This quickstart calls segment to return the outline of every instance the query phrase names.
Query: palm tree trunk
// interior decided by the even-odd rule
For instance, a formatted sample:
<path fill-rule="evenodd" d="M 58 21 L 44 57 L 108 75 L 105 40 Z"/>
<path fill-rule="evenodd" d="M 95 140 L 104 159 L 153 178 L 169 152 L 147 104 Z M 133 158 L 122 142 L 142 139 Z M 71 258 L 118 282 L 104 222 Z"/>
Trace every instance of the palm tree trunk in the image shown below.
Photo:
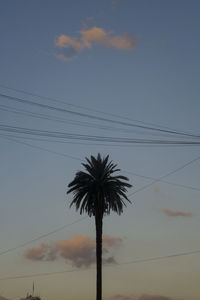
<path fill-rule="evenodd" d="M 102 226 L 103 228 L 102 216 L 95 216 L 96 230 L 96 269 L 97 273 L 96 282 L 96 300 L 102 300 Z"/>

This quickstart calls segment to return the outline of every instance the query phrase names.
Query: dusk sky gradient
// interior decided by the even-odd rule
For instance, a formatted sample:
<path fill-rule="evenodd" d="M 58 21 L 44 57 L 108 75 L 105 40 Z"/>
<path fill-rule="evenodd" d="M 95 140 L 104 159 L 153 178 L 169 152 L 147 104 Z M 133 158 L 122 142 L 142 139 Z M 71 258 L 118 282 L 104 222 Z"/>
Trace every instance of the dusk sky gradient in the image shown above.
<path fill-rule="evenodd" d="M 0 63 L 0 208 L 0 295 L 6 299 L 17 300 L 31 292 L 34 280 L 36 294 L 40 295 L 42 300 L 91 300 L 95 298 L 95 224 L 92 218 L 81 216 L 69 205 L 73 195 L 66 195 L 67 186 L 81 166 L 81 161 L 92 154 L 110 155 L 110 159 L 119 166 L 122 174 L 128 177 L 133 186 L 128 192 L 131 202 L 120 217 L 113 213 L 104 219 L 103 300 L 199 300 L 200 290 L 200 238 L 199 234 L 200 216 L 199 187 L 200 167 L 200 145 L 160 145 L 122 144 L 121 138 L 135 139 L 200 141 L 186 136 L 180 137 L 121 124 L 128 123 L 175 130 L 199 136 L 200 88 L 200 2 L 196 0 L 73 0 L 42 0 L 0 0 L 0 34 L 1 40 Z M 5 126 L 39 130 L 119 139 L 116 143 L 67 139 L 48 137 L 5 131 Z M 43 107 L 17 102 L 14 98 L 40 103 Z M 67 113 L 59 109 L 72 110 L 75 114 Z M 166 257 L 178 253 L 187 255 Z M 59 110 L 48 109 L 47 106 L 55 107 Z M 157 260 L 142 261 L 156 257 Z M 103 117 L 114 122 L 103 121 Z M 56 273 L 39 277 L 45 273 Z M 33 93 L 45 97 L 35 97 Z M 13 97 L 7 98 L 1 94 Z M 175 171 L 172 175 L 163 177 Z"/>

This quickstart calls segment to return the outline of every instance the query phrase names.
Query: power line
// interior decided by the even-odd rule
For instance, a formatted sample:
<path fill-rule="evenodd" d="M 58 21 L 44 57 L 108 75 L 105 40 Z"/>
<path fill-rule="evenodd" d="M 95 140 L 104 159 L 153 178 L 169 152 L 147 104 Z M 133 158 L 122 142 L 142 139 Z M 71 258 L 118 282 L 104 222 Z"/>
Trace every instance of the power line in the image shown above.
<path fill-rule="evenodd" d="M 193 163 L 199 160 L 200 160 L 200 156 L 196 158 L 195 158 L 179 167 L 158 178 L 153 181 L 150 183 L 140 188 L 132 193 L 128 195 L 129 197 L 137 193 L 142 191 L 151 186 L 155 183 L 160 181 L 165 178 L 171 175 L 172 175 L 188 166 Z"/>
<path fill-rule="evenodd" d="M 165 259 L 178 257 L 182 256 L 186 256 L 200 253 L 200 249 L 198 249 L 198 250 L 186 252 L 182 252 L 168 255 L 164 256 L 150 257 L 152 258 L 140 259 L 126 262 L 122 262 L 118 264 L 120 265 L 124 265 L 140 263 L 154 261 L 161 260 Z"/>
<path fill-rule="evenodd" d="M 125 173 L 133 174 L 135 176 L 151 180 L 153 180 L 152 182 L 144 186 L 140 189 L 134 192 L 139 192 L 139 191 L 151 186 L 155 183 L 158 182 L 160 182 L 175 186 L 180 187 L 197 191 L 200 191 L 200 189 L 196 187 L 180 184 L 171 182 L 164 180 L 160 176 L 160 178 L 155 178 L 148 176 L 143 175 L 129 171 L 124 170 Z M 4 137 L 3 138 L 11 141 L 14 142 L 25 145 L 26 146 L 40 150 L 48 152 L 59 156 L 66 157 L 83 162 L 83 161 L 81 158 L 69 155 L 64 153 L 58 152 L 42 147 L 33 145 L 29 143 L 13 139 L 8 136 L 2 136 L 0 133 L 0 137 Z M 190 164 L 200 159 L 200 157 L 198 157 L 188 163 Z M 184 168 L 189 164 L 187 164 L 183 166 Z M 175 172 L 178 172 L 179 169 L 179 167 L 177 171 L 176 169 Z M 171 175 L 164 175 L 166 177 Z"/>
<path fill-rule="evenodd" d="M 0 88 L 1 87 L 5 89 L 21 93 L 27 95 L 50 101 L 56 103 L 58 103 L 70 106 L 76 108 L 82 109 L 88 111 L 98 113 L 105 115 L 110 116 L 121 119 L 139 123 L 156 127 L 162 127 L 160 128 L 176 131 L 175 129 L 170 128 L 166 126 L 159 125 L 151 122 L 145 122 L 137 119 L 133 119 L 119 115 L 111 113 L 106 112 L 99 110 L 92 109 L 85 106 L 77 105 L 64 101 L 56 99 L 56 98 L 49 97 L 35 93 L 23 90 L 24 89 L 19 89 L 7 86 L 7 85 L 0 84 Z"/>
<path fill-rule="evenodd" d="M 97 143 L 91 142 L 93 143 L 87 142 L 77 142 L 73 141 L 73 139 L 69 141 L 64 140 L 60 140 L 56 139 L 56 136 L 53 140 L 51 136 L 50 139 L 47 139 L 47 137 L 41 138 L 25 136 L 18 136 L 17 133 L 9 134 L 11 133 L 5 134 L 1 134 L 0 132 L 0 137 L 14 138 L 13 139 L 14 142 L 14 139 L 21 140 L 28 140 L 40 142 L 46 142 L 53 143 L 77 145 L 92 146 L 97 146 L 116 147 L 123 147 L 129 148 L 134 146 L 135 147 L 144 147 L 148 146 L 148 148 L 151 147 L 171 147 L 171 145 L 169 144 L 150 144 L 146 145 L 145 143 L 139 144 L 141 143 L 134 144 L 128 143 L 130 144 L 118 144 L 114 142 L 112 144 L 106 143 L 102 144 L 104 143 L 97 141 Z M 173 147 L 180 147 L 180 145 L 173 145 Z M 181 145 L 184 146 L 188 146 L 186 145 Z M 138 177 L 142 177 L 144 176 L 140 176 Z"/>
<path fill-rule="evenodd" d="M 8 253 L 18 249 L 26 246 L 34 242 L 44 238 L 48 236 L 58 232 L 69 227 L 86 219 L 88 217 L 84 217 L 82 218 L 81 218 L 69 224 L 67 224 L 57 228 L 54 230 L 39 236 L 31 240 L 25 242 L 21 244 L 14 247 L 8 249 L 4 251 L 0 252 L 0 256 Z"/>
<path fill-rule="evenodd" d="M 170 145 L 189 146 L 200 145 L 200 141 L 196 141 L 176 140 L 171 140 L 149 139 L 144 139 L 128 138 L 124 138 L 107 136 L 87 135 L 79 134 L 64 132 L 54 131 L 35 129 L 27 128 L 23 127 L 11 126 L 4 124 L 0 124 L 0 130 L 5 132 L 9 132 L 19 134 L 47 137 L 55 138 L 68 139 L 76 140 L 89 141 L 103 142 L 114 143 L 135 144 L 156 145 Z"/>
<path fill-rule="evenodd" d="M 185 253 L 174 254 L 166 256 L 155 257 L 153 258 L 142 259 L 134 261 L 119 263 L 119 265 L 128 264 L 132 264 L 136 263 L 152 261 L 175 257 L 180 256 L 195 254 L 200 252 L 200 250 L 196 250 L 198 251 L 185 252 Z M 157 179 L 154 179 L 154 181 L 147 186 L 149 186 L 155 183 L 155 182 L 162 181 L 162 182 L 174 185 L 185 187 L 187 186 L 181 185 L 180 185 L 161 180 L 162 179 L 182 169 L 191 163 L 195 161 L 200 159 L 200 156 L 181 167 Z M 58 274 L 77 271 L 72 269 L 73 270 L 69 270 L 57 272 L 38 274 L 30 275 L 26 275 L 26 277 L 19 276 L 15 277 L 0 278 L 0 280 L 12 279 L 21 278 L 31 277 L 40 276 L 45 276 L 49 275 Z M 49 233 L 32 240 L 18 246 L 14 248 L 6 250 L 8 252 L 17 249 L 35 241 L 43 238 L 44 237 L 54 233 L 65 228 L 68 225 L 65 225 Z M 69 156 L 63 154 L 50 151 L 47 152 L 52 152 L 52 153 L 64 156 Z M 198 190 L 200 190 L 195 188 L 191 187 L 186 187 L 189 188 Z M 198 137 L 200 136 L 188 135 L 194 137 Z M 44 150 L 40 147 L 35 147 L 36 148 Z M 71 157 L 72 158 L 80 160 L 79 158 Z M 139 191 L 142 189 L 135 191 L 134 194 Z M 0 255 L 1 255 L 7 252 L 2 252 Z M 135 176 L 139 176 L 141 175 L 134 174 Z M 87 217 L 80 219 L 79 221 L 86 218 Z M 71 224 L 71 225 L 77 222 L 78 220 Z M 181 135 L 187 135 L 182 133 L 181 133 Z M 147 176 L 141 176 L 142 177 L 146 177 L 147 179 Z M 149 179 L 153 179 L 153 178 L 148 177 Z M 154 129 L 156 128 L 152 129 L 150 130 L 156 130 Z M 147 187 L 146 185 L 143 189 Z M 31 147 L 34 147 L 32 144 Z M 45 149 L 46 152 L 48 150 L 46 149 Z M 26 143 L 23 144 L 26 145 Z M 178 134 L 180 133 L 175 133 Z"/>
<path fill-rule="evenodd" d="M 10 106 L 4 105 L 0 105 L 0 110 L 5 112 L 12 113 L 19 115 L 28 116 L 34 118 L 50 121 L 62 123 L 87 127 L 94 129 L 94 128 L 102 130 L 109 131 L 124 132 L 129 134 L 133 133 L 145 135 L 148 133 L 141 131 L 137 131 L 138 129 L 132 130 L 134 129 L 128 129 L 110 126 L 93 123 L 82 121 L 73 120 L 50 115 L 42 113 L 35 112 L 22 109 L 11 108 Z M 164 136 L 162 132 L 153 132 L 149 134 L 152 136 L 159 136 L 163 137 L 172 136 L 168 133 L 164 133 Z"/>
<path fill-rule="evenodd" d="M 14 109 L 8 106 L 4 105 L 0 105 L 0 110 L 6 112 L 28 116 L 35 118 L 51 121 L 68 124 L 84 126 L 86 127 L 99 129 L 104 130 L 110 130 L 119 132 L 119 131 L 127 133 L 135 133 L 135 131 L 121 128 L 114 127 L 103 125 L 92 123 L 82 121 L 78 121 L 61 118 L 45 114 L 40 113 L 36 113 L 22 109 Z M 146 133 L 141 133 L 144 134 Z"/>
<path fill-rule="evenodd" d="M 158 260 L 162 260 L 169 259 L 177 257 L 192 255 L 200 253 L 200 252 L 199 248 L 198 250 L 186 252 L 182 252 L 168 255 L 164 256 L 160 256 L 147 258 L 124 262 L 119 263 L 110 265 L 106 265 L 106 267 L 115 267 L 123 265 L 128 265 L 141 263 L 157 261 Z M 18 279 L 30 278 L 35 277 L 39 277 L 55 275 L 68 273 L 84 271 L 89 270 L 87 269 L 68 269 L 70 270 L 66 270 L 51 272 L 40 273 L 21 275 L 11 276 L 5 277 L 1 277 L 0 280 L 1 281 L 11 280 Z"/>
<path fill-rule="evenodd" d="M 20 248 L 25 246 L 35 241 L 39 240 L 43 238 L 59 231 L 74 224 L 75 223 L 79 222 L 87 218 L 88 217 L 84 217 L 70 224 L 65 225 L 45 234 L 17 246 L 6 250 L 2 252 L 0 252 L 0 255 L 2 255 Z M 162 179 L 167 177 L 181 170 L 191 164 L 200 159 L 200 157 L 196 157 L 198 158 L 193 159 L 181 166 L 164 175 L 159 178 L 152 180 L 154 181 L 150 183 L 137 190 L 127 196 L 129 197 L 151 186 L 155 183 L 159 181 L 162 181 Z M 18 141 L 8 138 L 6 138 L 6 139 L 35 148 L 53 153 L 57 155 L 64 156 L 77 160 L 82 161 L 82 159 L 61 153 L 52 151 L 41 147 L 35 146 L 32 145 L 24 142 Z M 189 188 L 189 187 L 182 185 L 177 185 L 185 188 Z M 132 172 L 126 171 L 129 173 L 135 174 Z M 168 182 L 166 182 L 169 184 L 172 184 Z M 148 177 L 146 176 L 141 176 L 144 177 Z M 137 176 L 139 175 L 134 174 Z M 191 188 L 194 189 L 196 188 Z"/>
<path fill-rule="evenodd" d="M 148 176 L 143 175 L 133 172 L 124 170 L 125 173 L 131 174 L 137 177 L 138 177 L 146 179 L 155 181 L 156 179 L 156 181 L 170 185 L 171 185 L 184 188 L 189 189 L 196 191 L 200 191 L 200 188 L 195 187 L 187 185 L 176 183 L 168 181 L 161 179 Z"/>
<path fill-rule="evenodd" d="M 5 137 L 0 135 L 0 137 L 4 137 L 3 138 L 19 144 L 22 144 L 32 148 L 48 152 L 54 154 L 64 157 L 66 157 L 76 160 L 81 161 L 83 160 L 79 158 L 74 156 L 63 153 L 58 152 L 51 150 L 50 150 L 46 148 L 30 144 L 22 141 L 14 140 L 13 138 Z"/>
<path fill-rule="evenodd" d="M 84 117 L 101 121 L 128 126 L 144 129 L 152 131 L 160 132 L 182 136 L 185 136 L 195 138 L 199 138 L 200 136 L 188 133 L 183 132 L 179 132 L 175 130 L 170 130 L 159 128 L 151 127 L 143 125 L 139 125 L 131 123 L 120 121 L 113 120 L 88 114 L 70 110 L 58 107 L 56 107 L 41 103 L 23 99 L 0 93 L 0 96 L 9 100 L 24 104 L 28 104 L 29 105 L 51 110 L 59 112 L 66 113 L 74 115 L 81 117 Z"/>
<path fill-rule="evenodd" d="M 16 279 L 20 279 L 36 277 L 40 277 L 53 275 L 60 274 L 69 273 L 79 271 L 81 270 L 72 269 L 71 270 L 67 270 L 54 272 L 38 273 L 25 275 L 21 275 L 8 277 L 4 277 L 0 278 L 0 281 L 11 280 Z M 84 270 L 83 268 L 82 270 Z"/>

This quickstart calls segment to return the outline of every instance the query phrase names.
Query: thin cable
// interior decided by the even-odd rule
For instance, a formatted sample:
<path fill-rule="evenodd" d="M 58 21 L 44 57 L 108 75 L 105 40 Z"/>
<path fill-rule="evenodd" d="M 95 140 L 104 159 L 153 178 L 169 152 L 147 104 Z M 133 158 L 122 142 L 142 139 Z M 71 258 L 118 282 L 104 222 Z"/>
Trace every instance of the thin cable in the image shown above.
<path fill-rule="evenodd" d="M 80 219 L 79 219 L 74 222 L 70 224 L 65 225 L 54 230 L 24 243 L 12 248 L 6 250 L 2 252 L 0 252 L 0 255 L 2 255 L 20 248 L 25 246 L 35 241 L 39 240 L 43 238 L 59 231 L 76 223 L 80 222 L 88 217 L 84 217 Z M 152 185 L 156 182 L 161 181 L 162 179 L 175 173 L 191 164 L 200 159 L 200 157 L 198 157 L 188 162 L 183 165 L 159 178 L 155 179 L 154 181 L 149 184 L 142 187 L 142 188 L 135 191 L 131 194 L 128 197 L 141 191 Z M 26 145 L 31 147 L 38 148 L 41 150 L 44 150 L 58 155 L 65 156 L 67 155 L 61 153 L 50 151 L 50 150 L 39 147 L 36 146 L 36 147 L 27 143 L 22 142 L 7 138 L 9 140 Z M 82 161 L 80 158 L 76 157 L 72 157 L 68 155 L 66 156 L 77 160 Z M 185 186 L 181 185 L 181 187 L 187 188 L 189 187 Z M 191 254 L 196 253 L 196 252 L 191 252 Z M 183 253 L 180 255 L 184 255 L 184 253 Z M 174 255 L 172 256 L 178 256 L 176 255 L 172 254 Z M 154 260 L 154 258 L 152 259 L 151 257 L 151 260 Z M 126 172 L 131 173 L 133 172 L 128 172 L 128 171 Z M 144 177 L 148 177 L 146 176 L 141 176 Z M 159 259 L 162 258 L 161 256 Z M 199 251 L 200 251 L 199 249 L 197 252 Z"/>
<path fill-rule="evenodd" d="M 97 146 L 116 147 L 124 147 L 128 148 L 133 147 L 166 147 L 172 147 L 172 145 L 170 144 L 153 144 L 137 143 L 135 145 L 134 141 L 131 145 L 131 143 L 125 144 L 123 143 L 119 144 L 114 141 L 110 145 L 109 143 L 105 144 L 97 140 L 97 143 L 91 142 L 93 143 L 87 142 L 74 142 L 75 139 L 70 140 L 72 141 L 60 140 L 56 139 L 57 137 L 47 136 L 51 139 L 47 139 L 47 137 L 41 138 L 25 136 L 24 137 L 22 132 L 22 136 L 18 136 L 17 134 L 19 134 L 14 132 L 12 134 L 8 133 L 8 134 L 0 134 L 1 137 L 10 137 L 19 140 L 29 140 L 33 141 L 46 142 L 53 143 L 77 145 L 92 146 Z M 173 144 L 173 147 L 180 147 L 180 145 Z M 182 148 L 184 146 L 192 146 L 190 145 L 181 144 Z M 195 145 L 198 146 L 198 145 L 199 144 Z"/>
<path fill-rule="evenodd" d="M 152 126 L 156 127 L 160 127 L 166 129 L 175 131 L 175 130 L 166 126 L 159 125 L 151 122 L 146 122 L 139 120 L 126 117 L 111 113 L 100 111 L 102 110 L 97 110 L 93 109 L 83 106 L 77 105 L 67 102 L 50 97 L 45 96 L 37 94 L 38 93 L 32 93 L 28 91 L 22 90 L 24 89 L 19 89 L 7 86 L 7 85 L 0 84 L 0 87 L 17 92 L 27 95 L 40 98 L 41 99 L 45 99 L 55 103 L 59 103 L 67 105 L 72 107 L 81 109 L 92 112 L 103 114 L 105 115 L 130 121 Z"/>
<path fill-rule="evenodd" d="M 25 145 L 30 147 L 36 149 L 44 151 L 58 155 L 64 157 L 70 158 L 76 160 L 81 161 L 83 160 L 79 158 L 74 156 L 62 153 L 47 149 L 47 148 L 42 147 L 30 144 L 29 143 L 17 140 L 16 140 L 12 138 L 1 136 L 0 137 L 1 137 L 5 139 L 9 140 L 16 143 Z"/>
<path fill-rule="evenodd" d="M 92 123 L 80 121 L 77 121 L 68 119 L 60 118 L 46 114 L 36 113 L 22 109 L 12 109 L 11 107 L 4 105 L 0 105 L 0 110 L 6 112 L 28 116 L 35 118 L 56 122 L 67 124 L 78 125 L 87 127 L 91 128 L 95 128 L 103 130 L 110 130 L 119 132 L 119 131 L 127 133 L 135 133 L 135 130 L 131 130 L 120 128 L 103 125 Z M 145 134 L 143 131 L 142 134 Z"/>
<path fill-rule="evenodd" d="M 200 191 L 200 189 L 199 188 L 181 184 L 179 184 L 167 181 L 160 178 L 155 178 L 148 176 L 143 175 L 129 171 L 124 170 L 125 173 L 132 174 L 135 176 L 151 180 L 154 180 L 150 184 L 142 187 L 141 190 L 142 190 L 154 184 L 154 182 L 160 182 L 171 185 L 184 188 L 187 189 L 195 190 L 196 191 Z M 26 142 L 21 141 L 13 139 L 8 136 L 2 136 L 0 133 L 0 137 L 4 137 L 3 138 L 16 143 L 25 145 L 26 146 L 44 151 L 64 157 L 68 157 L 78 161 L 85 162 L 81 158 L 72 156 L 70 155 L 59 152 L 54 151 L 49 149 L 38 146 L 33 145 Z M 95 144 L 91 144 L 89 145 L 93 145 Z M 140 191 L 138 190 L 137 190 L 138 192 Z M 78 144 L 80 144 L 79 142 Z"/>
<path fill-rule="evenodd" d="M 37 102 L 29 101 L 31 100 L 26 100 L 16 97 L 15 97 L 0 93 L 0 96 L 10 100 L 13 101 L 34 106 L 64 113 L 72 114 L 81 117 L 85 117 L 93 119 L 121 125 L 134 127 L 142 129 L 167 133 L 184 136 L 196 138 L 200 137 L 199 135 L 190 134 L 188 133 L 180 132 L 173 130 L 167 130 L 159 128 L 152 127 L 130 123 L 119 121 L 108 119 L 105 118 L 92 115 L 78 112 L 48 105 Z"/>
<path fill-rule="evenodd" d="M 29 244 L 44 238 L 48 236 L 58 232 L 71 226 L 77 223 L 81 222 L 87 218 L 88 217 L 85 217 L 81 218 L 69 224 L 64 225 L 60 227 L 59 227 L 52 231 L 39 236 L 31 240 L 25 242 L 14 247 L 8 249 L 4 251 L 0 252 L 0 256 L 8 253 L 18 249 L 26 246 L 29 245 Z"/>
<path fill-rule="evenodd" d="M 96 141 L 100 142 L 117 143 L 134 144 L 157 145 L 176 145 L 189 146 L 200 145 L 200 141 L 193 141 L 177 140 L 143 139 L 125 138 L 106 136 L 87 135 L 55 131 L 43 130 L 27 128 L 14 126 L 10 126 L 5 124 L 0 124 L 0 130 L 3 131 L 19 134 L 32 135 L 36 136 L 49 137 L 65 139 L 69 139 L 87 141 Z"/>
<path fill-rule="evenodd" d="M 42 113 L 38 113 L 22 109 L 14 109 L 9 106 L 5 105 L 0 105 L 0 110 L 5 112 L 12 113 L 19 115 L 28 116 L 34 118 L 50 121 L 57 122 L 61 123 L 87 127 L 94 129 L 94 128 L 107 131 L 124 132 L 129 134 L 132 133 L 146 135 L 147 133 L 142 131 L 138 131 L 138 129 L 133 130 L 129 129 L 122 128 L 104 125 L 93 123 L 82 121 L 73 120 L 64 118 L 57 117 L 50 115 L 49 115 Z M 164 137 L 171 136 L 171 134 L 155 132 L 151 132 L 150 135 L 153 136 L 159 136 Z"/>
<path fill-rule="evenodd" d="M 200 156 L 186 163 L 179 167 L 174 170 L 173 170 L 162 176 L 154 180 L 150 183 L 140 188 L 132 193 L 128 195 L 129 197 L 136 194 L 137 193 L 142 191 L 151 186 L 155 183 L 160 181 L 165 178 L 174 174 L 177 172 L 178 172 L 191 164 L 199 160 L 200 160 Z"/>
<path fill-rule="evenodd" d="M 192 255 L 200 253 L 200 249 L 198 249 L 198 250 L 186 252 L 177 253 L 164 256 L 150 257 L 152 258 L 140 259 L 131 261 L 123 262 L 122 262 L 117 265 L 124 265 L 140 263 L 154 261 L 177 257 L 184 256 Z"/>
<path fill-rule="evenodd" d="M 131 174 L 137 177 L 138 177 L 150 180 L 157 180 L 162 183 L 165 183 L 166 184 L 175 186 L 184 188 L 189 189 L 196 191 L 200 191 L 200 188 L 195 187 L 187 185 L 176 183 L 160 179 L 148 176 L 143 175 L 133 172 L 124 170 L 125 173 Z"/>

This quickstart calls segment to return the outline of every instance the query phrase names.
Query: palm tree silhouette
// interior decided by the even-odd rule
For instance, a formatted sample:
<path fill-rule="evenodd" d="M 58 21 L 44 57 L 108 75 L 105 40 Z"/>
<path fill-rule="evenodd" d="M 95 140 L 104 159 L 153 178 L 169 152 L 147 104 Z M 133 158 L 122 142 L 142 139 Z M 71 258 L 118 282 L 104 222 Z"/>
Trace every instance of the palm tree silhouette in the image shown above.
<path fill-rule="evenodd" d="M 102 241 L 103 219 L 103 215 L 109 215 L 112 210 L 119 215 L 123 212 L 123 207 L 126 206 L 125 200 L 131 203 L 126 194 L 127 188 L 133 186 L 126 182 L 128 178 L 124 176 L 114 176 L 113 173 L 121 170 L 111 161 L 109 161 L 109 154 L 103 159 L 99 153 L 97 157 L 91 156 L 90 159 L 86 158 L 86 163 L 82 163 L 86 171 L 78 171 L 73 180 L 68 186 L 67 194 L 73 192 L 73 199 L 69 207 L 75 205 L 76 210 L 80 210 L 80 214 L 86 212 L 90 217 L 94 215 L 96 228 L 96 267 L 97 272 L 96 285 L 96 300 L 102 300 Z"/>

